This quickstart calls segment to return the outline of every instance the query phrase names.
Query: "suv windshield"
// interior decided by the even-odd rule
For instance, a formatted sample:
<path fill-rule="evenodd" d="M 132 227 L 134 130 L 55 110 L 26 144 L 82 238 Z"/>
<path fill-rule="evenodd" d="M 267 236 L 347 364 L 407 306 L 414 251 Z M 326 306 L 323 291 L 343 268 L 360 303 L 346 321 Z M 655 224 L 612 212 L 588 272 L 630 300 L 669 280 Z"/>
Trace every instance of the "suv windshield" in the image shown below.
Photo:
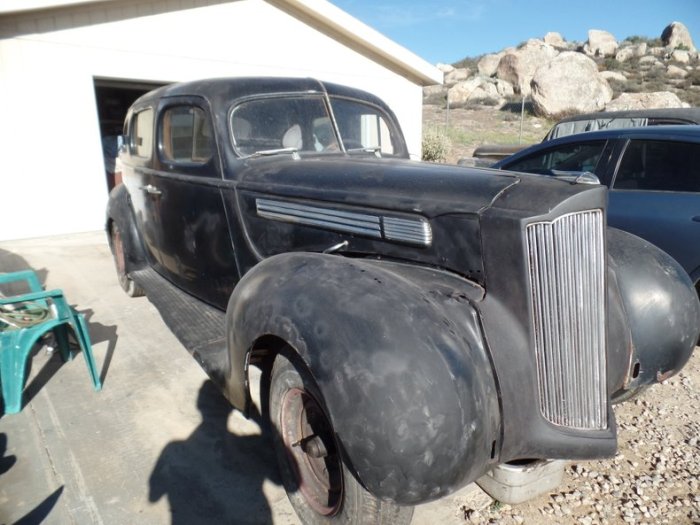
<path fill-rule="evenodd" d="M 357 101 L 341 98 L 330 98 L 343 146 L 342 149 L 323 95 L 313 95 L 268 97 L 246 101 L 238 105 L 231 114 L 230 127 L 234 148 L 241 156 L 268 155 L 290 152 L 337 152 L 341 151 L 392 155 L 397 153 L 395 133 L 389 119 L 377 108 Z"/>

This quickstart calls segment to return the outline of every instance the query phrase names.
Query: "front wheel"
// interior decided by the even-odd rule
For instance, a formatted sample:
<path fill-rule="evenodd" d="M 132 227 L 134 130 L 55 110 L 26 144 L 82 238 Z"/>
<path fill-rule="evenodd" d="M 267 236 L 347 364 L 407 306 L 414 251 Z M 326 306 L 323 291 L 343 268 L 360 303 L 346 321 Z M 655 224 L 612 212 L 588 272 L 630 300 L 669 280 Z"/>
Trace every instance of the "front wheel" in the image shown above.
<path fill-rule="evenodd" d="M 112 224 L 111 233 L 111 247 L 113 255 L 119 283 L 128 296 L 133 297 L 139 297 L 144 295 L 143 289 L 129 277 L 126 271 L 126 261 L 123 242 L 120 230 L 116 224 Z"/>
<path fill-rule="evenodd" d="M 401 507 L 391 502 L 381 501 L 369 493 L 355 478 L 345 462 L 321 395 L 312 376 L 299 360 L 281 354 L 276 357 L 271 374 L 269 400 L 270 417 L 274 434 L 273 439 L 281 476 L 290 501 L 298 516 L 304 524 L 318 525 L 345 524 L 402 525 L 410 523 L 413 512 L 413 507 Z"/>

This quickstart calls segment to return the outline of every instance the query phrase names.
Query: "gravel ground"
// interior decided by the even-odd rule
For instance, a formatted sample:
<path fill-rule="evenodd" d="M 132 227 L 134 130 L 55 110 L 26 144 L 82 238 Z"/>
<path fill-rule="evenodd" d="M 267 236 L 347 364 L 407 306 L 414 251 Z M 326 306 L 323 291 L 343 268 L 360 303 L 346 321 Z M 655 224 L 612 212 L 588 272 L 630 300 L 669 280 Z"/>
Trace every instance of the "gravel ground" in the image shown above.
<path fill-rule="evenodd" d="M 574 463 L 567 468 L 564 481 L 557 491 L 516 506 L 504 505 L 491 500 L 475 505 L 464 505 L 456 510 L 466 523 L 491 524 L 575 524 L 579 525 L 610 524 L 700 524 L 700 392 L 700 349 L 696 348 L 695 353 L 681 373 L 660 385 L 655 385 L 636 399 L 615 407 L 618 430 L 618 454 L 612 459 Z"/>

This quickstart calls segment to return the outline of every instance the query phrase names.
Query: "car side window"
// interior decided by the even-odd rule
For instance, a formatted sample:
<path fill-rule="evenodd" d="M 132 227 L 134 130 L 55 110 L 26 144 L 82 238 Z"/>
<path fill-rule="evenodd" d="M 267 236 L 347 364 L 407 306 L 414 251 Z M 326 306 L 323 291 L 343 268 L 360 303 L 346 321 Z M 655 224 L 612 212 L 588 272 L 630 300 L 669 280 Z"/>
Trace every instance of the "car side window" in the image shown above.
<path fill-rule="evenodd" d="M 182 105 L 170 107 L 163 111 L 160 121 L 160 150 L 164 159 L 172 162 L 190 164 L 194 163 L 205 164 L 213 155 L 213 134 L 211 122 L 204 110 L 195 106 Z"/>
<path fill-rule="evenodd" d="M 700 191 L 700 144 L 681 142 L 653 140 L 631 140 L 625 150 L 613 183 L 613 189 L 631 189 L 661 191 L 694 192 Z"/>
<path fill-rule="evenodd" d="M 606 144 L 606 140 L 590 141 L 592 142 L 564 144 L 530 156 L 505 166 L 507 170 L 519 171 L 529 173 L 550 174 L 554 171 L 587 171 L 596 174 L 596 169 Z"/>
<path fill-rule="evenodd" d="M 153 110 L 150 108 L 137 112 L 132 118 L 132 125 L 129 140 L 129 144 L 131 153 L 139 157 L 146 158 L 150 158 L 152 150 L 153 140 Z"/>

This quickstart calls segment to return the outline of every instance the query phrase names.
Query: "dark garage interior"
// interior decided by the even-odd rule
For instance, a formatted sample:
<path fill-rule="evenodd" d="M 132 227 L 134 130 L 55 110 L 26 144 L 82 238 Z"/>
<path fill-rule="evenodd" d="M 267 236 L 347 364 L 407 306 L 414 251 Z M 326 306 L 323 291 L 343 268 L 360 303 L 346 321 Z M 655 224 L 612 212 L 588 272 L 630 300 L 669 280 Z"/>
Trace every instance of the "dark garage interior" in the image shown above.
<path fill-rule="evenodd" d="M 109 192 L 115 186 L 115 160 L 120 144 L 119 137 L 122 133 L 124 119 L 129 108 L 134 101 L 142 95 L 165 84 L 133 81 L 129 81 L 95 78 L 94 83 L 96 103 L 98 114 L 103 155 L 105 162 L 105 171 Z"/>

